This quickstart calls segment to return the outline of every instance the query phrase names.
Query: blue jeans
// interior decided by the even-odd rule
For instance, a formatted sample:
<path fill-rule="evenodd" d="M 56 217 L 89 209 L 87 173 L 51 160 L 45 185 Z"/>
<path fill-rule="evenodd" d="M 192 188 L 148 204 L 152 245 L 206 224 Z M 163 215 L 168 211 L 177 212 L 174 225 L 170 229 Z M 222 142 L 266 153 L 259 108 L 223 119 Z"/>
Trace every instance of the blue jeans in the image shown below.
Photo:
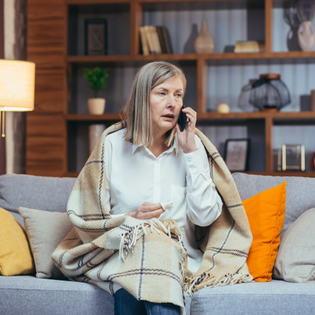
<path fill-rule="evenodd" d="M 180 307 L 170 303 L 153 303 L 146 301 L 139 301 L 135 298 L 128 292 L 124 289 L 119 289 L 114 295 L 114 301 L 115 315 L 180 315 Z"/>

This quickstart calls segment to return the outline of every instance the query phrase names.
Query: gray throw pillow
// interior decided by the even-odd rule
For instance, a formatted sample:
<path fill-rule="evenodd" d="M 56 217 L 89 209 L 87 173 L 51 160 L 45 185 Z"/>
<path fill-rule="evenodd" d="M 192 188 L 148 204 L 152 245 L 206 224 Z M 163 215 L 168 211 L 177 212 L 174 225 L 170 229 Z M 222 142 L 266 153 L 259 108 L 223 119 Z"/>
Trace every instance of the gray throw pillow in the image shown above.
<path fill-rule="evenodd" d="M 65 178 L 49 177 L 29 175 L 19 174 L 7 174 L 0 176 L 0 207 L 9 211 L 16 212 L 17 214 L 19 206 L 35 209 L 39 209 L 54 212 L 65 212 L 70 193 L 76 179 L 74 178 Z"/>
<path fill-rule="evenodd" d="M 44 278 L 67 279 L 54 264 L 51 258 L 52 253 L 61 242 L 67 235 L 73 227 L 73 225 L 69 219 L 67 213 L 52 212 L 19 207 L 18 211 L 24 219 L 24 224 L 28 237 L 34 259 L 36 271 L 36 277 L 40 278 Z"/>
<path fill-rule="evenodd" d="M 309 282 L 315 280 L 315 231 L 314 227 L 315 223 L 315 208 L 312 208 L 301 215 L 282 236 L 273 272 L 275 278 L 284 280 L 290 282 Z"/>

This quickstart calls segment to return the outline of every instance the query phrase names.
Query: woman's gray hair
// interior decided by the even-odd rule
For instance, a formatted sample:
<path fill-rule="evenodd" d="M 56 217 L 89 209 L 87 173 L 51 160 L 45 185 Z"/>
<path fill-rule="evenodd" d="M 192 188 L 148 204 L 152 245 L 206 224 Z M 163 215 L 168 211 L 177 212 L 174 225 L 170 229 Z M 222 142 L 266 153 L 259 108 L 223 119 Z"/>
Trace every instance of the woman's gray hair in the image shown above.
<path fill-rule="evenodd" d="M 182 70 L 174 65 L 164 61 L 157 61 L 146 64 L 138 71 L 133 82 L 128 102 L 127 103 L 126 115 L 127 129 L 125 137 L 125 140 L 137 145 L 140 144 L 147 146 L 152 145 L 154 140 L 151 114 L 150 97 L 151 90 L 170 78 L 177 77 L 181 78 L 183 83 L 184 93 L 186 86 L 186 79 Z M 166 133 L 165 143 L 168 147 L 173 143 L 176 132 L 175 128 L 174 128 Z"/>

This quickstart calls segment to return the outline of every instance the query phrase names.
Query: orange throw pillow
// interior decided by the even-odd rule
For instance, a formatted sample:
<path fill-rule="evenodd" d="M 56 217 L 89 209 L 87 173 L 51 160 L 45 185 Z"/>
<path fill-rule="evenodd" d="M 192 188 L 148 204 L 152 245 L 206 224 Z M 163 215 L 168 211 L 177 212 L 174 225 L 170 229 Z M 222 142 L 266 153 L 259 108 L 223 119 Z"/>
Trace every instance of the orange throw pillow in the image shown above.
<path fill-rule="evenodd" d="M 282 229 L 285 215 L 286 189 L 286 182 L 283 182 L 282 184 L 262 192 L 249 199 L 242 201 L 247 214 L 252 234 L 253 234 L 253 242 L 250 249 L 247 262 L 250 273 L 256 282 L 264 282 L 271 281 L 272 277 L 272 272 L 277 255 L 280 242 L 280 233 Z"/>

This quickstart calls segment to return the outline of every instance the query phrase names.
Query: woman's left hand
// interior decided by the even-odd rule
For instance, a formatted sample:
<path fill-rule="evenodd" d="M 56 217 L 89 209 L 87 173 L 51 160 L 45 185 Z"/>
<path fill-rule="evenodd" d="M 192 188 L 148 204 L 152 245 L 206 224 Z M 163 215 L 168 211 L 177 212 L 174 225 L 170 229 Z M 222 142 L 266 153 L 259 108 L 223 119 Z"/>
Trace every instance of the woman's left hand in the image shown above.
<path fill-rule="evenodd" d="M 185 128 L 183 132 L 180 131 L 180 128 L 178 124 L 176 124 L 176 128 L 178 139 L 179 144 L 182 149 L 184 153 L 189 153 L 197 150 L 196 144 L 195 141 L 195 129 L 197 118 L 197 114 L 192 108 L 188 107 L 182 110 L 186 115 L 187 116 L 187 120 Z"/>

